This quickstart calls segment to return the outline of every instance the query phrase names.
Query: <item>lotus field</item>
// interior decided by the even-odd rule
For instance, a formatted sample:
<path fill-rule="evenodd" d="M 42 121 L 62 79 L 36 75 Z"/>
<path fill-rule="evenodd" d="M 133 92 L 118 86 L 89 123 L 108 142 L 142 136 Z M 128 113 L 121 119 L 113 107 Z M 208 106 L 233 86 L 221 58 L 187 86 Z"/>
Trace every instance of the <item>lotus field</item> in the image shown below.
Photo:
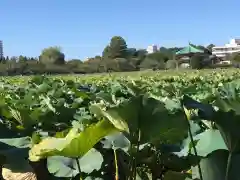
<path fill-rule="evenodd" d="M 9 179 L 10 175 L 26 176 L 30 179 L 47 180 L 131 180 L 239 180 L 240 148 L 240 71 L 236 69 L 225 69 L 227 70 L 177 71 L 117 73 L 109 74 L 49 76 L 23 77 L 2 77 L 0 85 L 0 159 L 2 179 Z"/>

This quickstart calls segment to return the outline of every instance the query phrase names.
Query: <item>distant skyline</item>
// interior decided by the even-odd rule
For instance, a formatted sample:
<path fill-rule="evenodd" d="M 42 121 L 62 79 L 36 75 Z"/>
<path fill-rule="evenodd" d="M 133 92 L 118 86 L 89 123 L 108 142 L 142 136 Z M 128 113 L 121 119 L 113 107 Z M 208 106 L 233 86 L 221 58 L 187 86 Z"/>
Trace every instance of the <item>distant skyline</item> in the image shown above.
<path fill-rule="evenodd" d="M 147 48 L 150 44 L 155 44 L 159 47 L 163 46 L 167 47 L 186 46 L 189 41 L 194 44 L 201 45 L 207 45 L 211 43 L 218 45 L 224 45 L 232 38 L 240 38 L 239 12 L 240 0 L 221 0 L 223 1 L 211 0 L 194 1 L 188 0 L 182 1 L 176 0 L 164 1 L 154 0 L 150 1 L 128 0 L 115 1 L 109 0 L 94 0 L 90 1 L 68 0 L 46 0 L 36 1 L 24 0 L 20 1 L 12 0 L 0 0 L 1 14 L 0 40 L 2 40 L 4 45 L 4 55 L 13 56 L 17 56 L 22 55 L 35 57 L 40 55 L 42 49 L 51 46 L 60 46 L 65 54 L 67 59 L 77 58 L 83 60 L 89 57 L 93 57 L 97 55 L 101 55 L 104 48 L 110 41 L 111 37 L 117 35 L 121 36 L 127 41 L 128 47 L 139 48 Z"/>

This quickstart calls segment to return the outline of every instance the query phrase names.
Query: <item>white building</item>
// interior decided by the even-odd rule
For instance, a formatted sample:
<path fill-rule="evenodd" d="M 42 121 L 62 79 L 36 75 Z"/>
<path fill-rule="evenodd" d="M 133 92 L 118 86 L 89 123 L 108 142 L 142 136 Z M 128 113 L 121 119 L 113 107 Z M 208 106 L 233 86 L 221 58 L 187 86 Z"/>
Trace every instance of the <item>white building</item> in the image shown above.
<path fill-rule="evenodd" d="M 157 45 L 152 45 L 147 47 L 147 51 L 149 54 L 152 53 L 157 52 L 158 48 Z"/>
<path fill-rule="evenodd" d="M 240 53 L 240 39 L 231 39 L 229 43 L 230 44 L 226 44 L 223 46 L 217 46 L 212 48 L 212 54 L 213 54 L 220 58 L 226 59 L 226 57 L 234 53 Z"/>

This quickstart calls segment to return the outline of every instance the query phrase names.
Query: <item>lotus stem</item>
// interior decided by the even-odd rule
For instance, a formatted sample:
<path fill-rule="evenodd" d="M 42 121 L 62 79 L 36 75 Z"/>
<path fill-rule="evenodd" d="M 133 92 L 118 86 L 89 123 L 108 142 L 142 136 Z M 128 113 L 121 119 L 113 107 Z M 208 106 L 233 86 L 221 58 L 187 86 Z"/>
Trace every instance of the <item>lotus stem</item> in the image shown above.
<path fill-rule="evenodd" d="M 113 149 L 114 153 L 114 157 L 115 167 L 115 180 L 118 180 L 119 178 L 119 170 L 118 165 L 117 154 L 116 149 Z"/>
<path fill-rule="evenodd" d="M 133 174 L 133 164 L 134 160 L 133 153 L 132 153 L 134 146 L 133 148 L 133 144 L 131 144 L 130 151 L 131 152 L 130 155 L 130 161 L 129 166 L 130 170 L 130 174 L 128 178 L 128 180 L 132 180 Z"/>
<path fill-rule="evenodd" d="M 193 137 L 190 126 L 190 124 L 188 121 L 188 129 L 190 136 L 190 138 L 192 145 L 195 157 L 196 156 L 198 156 L 197 153 L 196 147 L 194 142 Z M 200 163 L 201 162 L 197 163 L 198 170 L 200 178 L 200 180 L 204 180 L 203 179 L 201 168 Z"/>
<path fill-rule="evenodd" d="M 188 110 L 183 106 L 185 117 L 186 121 L 187 119 L 188 130 L 190 138 L 190 142 L 191 141 L 195 157 L 196 156 L 198 156 L 196 147 L 194 141 L 193 136 L 191 130 L 191 126 L 189 122 L 190 120 L 190 114 L 187 115 L 186 113 L 188 113 Z M 201 169 L 200 162 L 198 163 L 197 164 L 199 175 L 200 180 L 203 180 L 203 177 Z"/>
<path fill-rule="evenodd" d="M 82 180 L 81 174 L 81 170 L 79 160 L 80 159 L 76 158 L 77 166 L 80 176 L 80 180 Z"/>
<path fill-rule="evenodd" d="M 136 158 L 133 153 L 131 153 L 130 168 L 130 176 L 127 178 L 130 180 L 136 180 L 136 172 L 137 174 L 136 167 Z M 136 135 L 138 139 L 136 149 L 136 153 L 137 155 L 139 151 L 141 136 L 141 132 L 139 128 L 138 130 L 136 133 L 135 132 L 133 137 L 136 137 Z M 134 147 L 133 143 L 131 146 L 131 152 L 133 151 Z"/>
<path fill-rule="evenodd" d="M 229 152 L 227 163 L 226 172 L 225 176 L 225 180 L 230 180 L 229 177 L 230 170 L 231 166 L 232 157 L 233 153 L 231 152 Z"/>
<path fill-rule="evenodd" d="M 139 150 L 141 138 L 141 131 L 142 130 L 138 129 L 138 136 L 137 149 L 137 155 L 139 152 Z M 134 174 L 133 172 L 134 177 L 133 175 L 134 180 L 136 180 L 137 171 L 136 167 L 137 169 L 137 160 L 135 157 L 134 162 Z"/>

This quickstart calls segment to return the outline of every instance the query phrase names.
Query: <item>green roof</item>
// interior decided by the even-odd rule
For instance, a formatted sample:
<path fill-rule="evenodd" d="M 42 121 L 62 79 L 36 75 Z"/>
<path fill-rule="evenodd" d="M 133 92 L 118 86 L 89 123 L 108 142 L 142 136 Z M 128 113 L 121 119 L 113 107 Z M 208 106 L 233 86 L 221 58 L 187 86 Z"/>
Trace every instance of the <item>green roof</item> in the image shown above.
<path fill-rule="evenodd" d="M 176 51 L 176 55 L 181 55 L 195 53 L 204 53 L 204 50 L 199 49 L 189 44 L 190 45 L 186 47 L 177 52 Z"/>

